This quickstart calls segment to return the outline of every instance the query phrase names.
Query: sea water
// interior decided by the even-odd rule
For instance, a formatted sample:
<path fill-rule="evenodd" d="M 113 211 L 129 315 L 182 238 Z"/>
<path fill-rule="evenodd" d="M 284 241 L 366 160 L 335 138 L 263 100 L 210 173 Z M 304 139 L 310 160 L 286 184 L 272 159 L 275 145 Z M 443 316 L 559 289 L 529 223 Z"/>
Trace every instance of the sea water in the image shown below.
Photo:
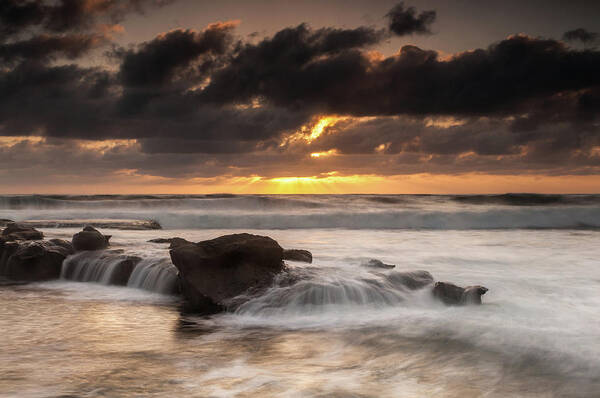
<path fill-rule="evenodd" d="M 159 221 L 164 230 L 102 230 L 111 237 L 111 248 L 126 256 L 141 257 L 126 286 L 107 285 L 114 262 L 96 253 L 81 253 L 63 263 L 63 280 L 0 288 L 0 396 L 47 397 L 139 396 L 256 397 L 598 397 L 600 383 L 600 198 L 595 196 L 500 195 L 496 196 L 379 196 L 375 195 L 245 196 L 0 196 L 0 218 L 18 220 L 130 219 Z M 270 236 L 284 247 L 311 250 L 313 264 L 287 262 L 296 283 L 277 279 L 269 290 L 233 311 L 206 318 L 180 312 L 180 298 L 172 293 L 177 274 L 169 259 L 168 244 L 148 243 L 152 238 L 177 236 L 196 241 L 242 231 Z M 449 307 L 434 301 L 428 289 L 408 290 L 396 281 L 400 272 L 428 270 L 436 281 L 448 281 L 464 286 L 480 283 L 490 289 L 481 306 Z M 43 228 L 46 237 L 69 239 L 79 229 L 71 228 Z M 394 269 L 371 269 L 363 266 L 371 258 L 395 265 Z"/>

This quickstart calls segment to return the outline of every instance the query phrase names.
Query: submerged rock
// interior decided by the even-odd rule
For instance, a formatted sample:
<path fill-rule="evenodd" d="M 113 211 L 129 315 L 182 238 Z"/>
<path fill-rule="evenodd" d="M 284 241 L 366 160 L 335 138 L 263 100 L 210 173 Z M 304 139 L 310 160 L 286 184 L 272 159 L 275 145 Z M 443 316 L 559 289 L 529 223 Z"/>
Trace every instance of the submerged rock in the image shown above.
<path fill-rule="evenodd" d="M 391 282 L 397 285 L 400 285 L 412 290 L 420 289 L 424 287 L 433 283 L 434 279 L 432 275 L 428 271 L 420 270 L 415 271 L 401 272 L 392 272 L 385 277 Z"/>
<path fill-rule="evenodd" d="M 151 239 L 146 242 L 152 243 L 156 243 L 160 244 L 167 243 L 171 243 L 172 239 L 173 238 L 154 238 L 156 239 Z"/>
<path fill-rule="evenodd" d="M 10 222 L 2 232 L 2 236 L 5 241 L 16 240 L 39 240 L 43 239 L 43 233 L 31 227 L 12 222 Z"/>
<path fill-rule="evenodd" d="M 447 282 L 437 282 L 434 286 L 433 292 L 434 296 L 442 301 L 446 304 L 452 305 L 481 304 L 481 296 L 485 294 L 488 290 L 487 288 L 478 285 L 474 286 L 470 286 L 463 288 Z"/>
<path fill-rule="evenodd" d="M 191 243 L 186 240 L 182 238 L 176 237 L 172 238 L 157 238 L 149 240 L 148 241 L 148 242 L 153 243 L 160 243 L 158 244 L 169 243 L 170 245 L 170 249 L 174 248 L 182 244 Z"/>
<path fill-rule="evenodd" d="M 268 237 L 244 233 L 221 236 L 215 239 L 194 243 L 186 241 L 180 242 L 170 250 L 172 262 L 179 271 L 181 291 L 187 303 L 186 309 L 203 313 L 215 313 L 225 309 L 231 304 L 230 300 L 239 295 L 252 289 L 256 289 L 270 285 L 276 275 L 284 269 L 283 258 L 283 249 L 276 241 Z"/>
<path fill-rule="evenodd" d="M 5 242 L 0 249 L 0 276 L 16 281 L 39 281 L 55 279 L 60 276 L 63 261 L 67 256 L 73 252 L 69 242 L 55 239 L 49 241 Z"/>
<path fill-rule="evenodd" d="M 386 264 L 381 261 L 377 259 L 371 259 L 365 263 L 361 264 L 361 265 L 366 267 L 373 268 L 391 269 L 395 268 L 395 265 L 390 264 Z"/>
<path fill-rule="evenodd" d="M 111 237 L 111 235 L 104 235 L 94 228 L 90 226 L 85 226 L 81 232 L 75 234 L 72 239 L 72 244 L 76 251 L 95 250 L 99 250 L 107 248 L 109 245 L 109 240 Z"/>
<path fill-rule="evenodd" d="M 312 254 L 309 250 L 295 249 L 287 249 L 283 251 L 283 259 L 286 260 L 304 262 L 308 263 L 312 263 Z"/>

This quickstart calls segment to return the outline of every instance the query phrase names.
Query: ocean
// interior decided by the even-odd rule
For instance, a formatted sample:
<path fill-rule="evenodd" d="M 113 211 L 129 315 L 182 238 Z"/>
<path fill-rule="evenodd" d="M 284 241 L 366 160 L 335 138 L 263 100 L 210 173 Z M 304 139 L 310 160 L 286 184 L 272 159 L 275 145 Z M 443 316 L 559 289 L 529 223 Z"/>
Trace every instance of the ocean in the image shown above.
<path fill-rule="evenodd" d="M 431 397 L 599 397 L 600 384 L 600 195 L 222 195 L 12 195 L 0 196 L 0 219 L 43 222 L 45 238 L 69 239 L 80 230 L 84 220 L 94 220 L 103 233 L 111 235 L 111 249 L 142 258 L 125 287 L 108 285 L 112 263 L 99 253 L 82 252 L 64 260 L 61 280 L 0 287 L 0 397 L 13 397 Z M 176 292 L 177 276 L 169 257 L 168 244 L 149 243 L 149 239 L 180 237 L 196 242 L 241 231 L 270 236 L 286 248 L 308 249 L 313 253 L 313 264 L 288 261 L 289 273 L 298 278 L 294 284 L 277 280 L 266 292 L 231 312 L 205 317 L 183 312 Z M 408 291 L 394 283 L 394 274 L 417 270 L 428 270 L 436 281 L 447 281 L 463 286 L 481 284 L 489 289 L 481 306 L 447 306 L 434 300 L 428 289 Z M 396 266 L 392 269 L 374 269 L 363 266 L 372 258 Z M 139 221 L 156 221 L 163 229 L 141 229 Z"/>

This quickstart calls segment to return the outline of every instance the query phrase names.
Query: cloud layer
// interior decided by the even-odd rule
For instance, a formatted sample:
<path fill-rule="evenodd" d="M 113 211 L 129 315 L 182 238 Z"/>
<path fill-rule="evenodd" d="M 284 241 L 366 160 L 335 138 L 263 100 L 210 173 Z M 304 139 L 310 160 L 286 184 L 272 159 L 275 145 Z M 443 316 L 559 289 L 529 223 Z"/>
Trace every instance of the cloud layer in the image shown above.
<path fill-rule="evenodd" d="M 373 50 L 393 35 L 430 34 L 436 11 L 419 11 L 400 2 L 386 15 L 388 27 L 313 28 L 305 24 L 285 28 L 256 42 L 236 35 L 237 21 L 216 22 L 200 30 L 182 28 L 158 34 L 155 38 L 123 49 L 111 41 L 117 23 L 129 13 L 165 4 L 159 1 L 65 0 L 56 2 L 8 0 L 0 5 L 0 136 L 43 136 L 40 142 L 22 138 L 0 141 L 4 170 L 21 170 L 26 162 L 36 162 L 49 173 L 110 173 L 128 169 L 144 175 L 167 177 L 264 176 L 340 174 L 489 173 L 597 174 L 600 170 L 600 53 L 592 47 L 576 49 L 559 40 L 517 34 L 480 49 L 442 56 L 438 52 L 404 44 L 395 54 L 385 56 Z M 583 28 L 567 32 L 562 39 L 590 44 L 597 37 Z M 105 67 L 87 67 L 84 61 L 89 54 L 105 54 Z M 108 150 L 89 156 L 97 148 L 80 142 L 101 142 L 121 140 Z M 315 134 L 310 130 L 326 115 L 336 115 Z"/>

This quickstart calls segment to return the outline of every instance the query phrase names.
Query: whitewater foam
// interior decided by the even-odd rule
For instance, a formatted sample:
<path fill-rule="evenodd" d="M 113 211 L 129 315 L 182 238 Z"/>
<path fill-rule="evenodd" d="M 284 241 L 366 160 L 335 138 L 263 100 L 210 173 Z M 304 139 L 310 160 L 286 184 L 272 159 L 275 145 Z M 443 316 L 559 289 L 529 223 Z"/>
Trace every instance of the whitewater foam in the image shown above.
<path fill-rule="evenodd" d="M 147 220 L 155 220 L 166 229 L 390 229 L 466 230 L 499 229 L 600 229 L 600 195 L 504 195 L 486 196 L 350 195 L 299 195 L 269 196 L 262 195 L 230 196 L 225 195 L 216 197 L 200 196 L 156 196 L 42 197 L 34 196 L 16 197 L 6 196 L 0 197 L 0 217 L 18 221 L 31 220 L 41 223 L 62 220 L 64 226 L 88 219 L 103 220 L 105 228 L 130 229 L 146 228 Z M 120 225 L 121 220 L 131 220 Z"/>

